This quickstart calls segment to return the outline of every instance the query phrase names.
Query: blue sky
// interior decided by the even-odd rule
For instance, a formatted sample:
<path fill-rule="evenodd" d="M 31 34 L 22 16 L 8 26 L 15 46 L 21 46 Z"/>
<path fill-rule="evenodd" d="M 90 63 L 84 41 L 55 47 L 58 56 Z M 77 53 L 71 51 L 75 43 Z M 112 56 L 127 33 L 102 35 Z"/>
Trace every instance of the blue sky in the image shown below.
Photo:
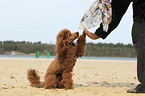
<path fill-rule="evenodd" d="M 55 44 L 56 42 L 56 37 L 60 30 L 66 28 L 74 32 L 78 31 L 81 34 L 83 30 L 79 30 L 78 28 L 80 23 L 80 21 L 84 14 L 95 0 L 1 0 L 0 3 L 0 41 L 8 40 L 21 41 L 28 41 L 35 42 L 40 41 L 44 43 L 51 43 Z M 100 42 L 105 43 L 118 43 L 131 44 L 132 42 L 131 38 L 132 20 L 132 6 L 130 6 L 127 12 L 120 23 L 118 27 L 104 40 L 101 39 L 97 40 L 92 40 L 87 37 L 87 42 L 92 42 L 96 43 Z M 97 27 L 95 28 L 90 29 L 88 30 L 94 33 Z"/>

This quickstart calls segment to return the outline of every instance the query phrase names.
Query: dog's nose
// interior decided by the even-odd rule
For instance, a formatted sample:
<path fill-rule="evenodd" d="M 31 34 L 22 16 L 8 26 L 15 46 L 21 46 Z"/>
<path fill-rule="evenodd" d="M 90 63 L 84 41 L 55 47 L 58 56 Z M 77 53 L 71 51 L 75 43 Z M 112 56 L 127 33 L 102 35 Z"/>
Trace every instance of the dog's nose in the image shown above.
<path fill-rule="evenodd" d="M 76 32 L 77 36 L 79 36 L 79 32 Z"/>

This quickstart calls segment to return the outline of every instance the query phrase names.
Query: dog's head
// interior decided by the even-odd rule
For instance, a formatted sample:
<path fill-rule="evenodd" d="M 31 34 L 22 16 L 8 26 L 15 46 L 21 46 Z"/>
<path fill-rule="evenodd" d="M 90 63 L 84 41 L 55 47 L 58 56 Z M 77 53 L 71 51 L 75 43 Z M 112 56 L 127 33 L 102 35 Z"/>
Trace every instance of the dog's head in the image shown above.
<path fill-rule="evenodd" d="M 63 29 L 65 30 L 60 31 L 58 35 L 57 36 L 57 41 L 61 40 L 67 43 L 72 43 L 77 37 L 78 39 L 79 33 L 79 32 L 72 33 L 67 29 Z"/>

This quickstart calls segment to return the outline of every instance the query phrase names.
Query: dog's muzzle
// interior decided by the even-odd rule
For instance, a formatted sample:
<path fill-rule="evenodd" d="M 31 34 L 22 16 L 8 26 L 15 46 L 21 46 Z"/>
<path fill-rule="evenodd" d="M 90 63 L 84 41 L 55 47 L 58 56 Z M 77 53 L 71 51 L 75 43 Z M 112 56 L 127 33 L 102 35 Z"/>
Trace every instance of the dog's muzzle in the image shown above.
<path fill-rule="evenodd" d="M 74 33 L 78 36 L 79 36 L 79 32 Z"/>

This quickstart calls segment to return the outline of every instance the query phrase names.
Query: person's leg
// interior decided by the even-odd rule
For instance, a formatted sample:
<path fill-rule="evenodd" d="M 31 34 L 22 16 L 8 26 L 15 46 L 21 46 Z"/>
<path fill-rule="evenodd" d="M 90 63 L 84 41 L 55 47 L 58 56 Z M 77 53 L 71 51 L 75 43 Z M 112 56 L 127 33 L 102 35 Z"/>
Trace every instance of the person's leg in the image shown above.
<path fill-rule="evenodd" d="M 138 78 L 141 84 L 141 85 L 138 90 L 139 91 L 143 92 L 141 91 L 145 92 L 145 20 L 142 20 L 139 27 L 140 27 L 140 31 L 139 35 L 140 33 L 139 44 L 137 45 L 138 47 L 138 60 L 139 58 L 138 62 L 139 64 L 138 67 L 139 65 L 138 72 L 138 77 L 140 78 Z"/>
<path fill-rule="evenodd" d="M 132 36 L 133 40 L 133 43 L 135 47 L 137 54 L 137 73 L 138 79 L 141 84 L 140 84 L 133 90 L 129 90 L 126 92 L 133 93 L 145 93 L 145 21 L 143 20 L 140 22 L 135 22 L 133 26 Z"/>

